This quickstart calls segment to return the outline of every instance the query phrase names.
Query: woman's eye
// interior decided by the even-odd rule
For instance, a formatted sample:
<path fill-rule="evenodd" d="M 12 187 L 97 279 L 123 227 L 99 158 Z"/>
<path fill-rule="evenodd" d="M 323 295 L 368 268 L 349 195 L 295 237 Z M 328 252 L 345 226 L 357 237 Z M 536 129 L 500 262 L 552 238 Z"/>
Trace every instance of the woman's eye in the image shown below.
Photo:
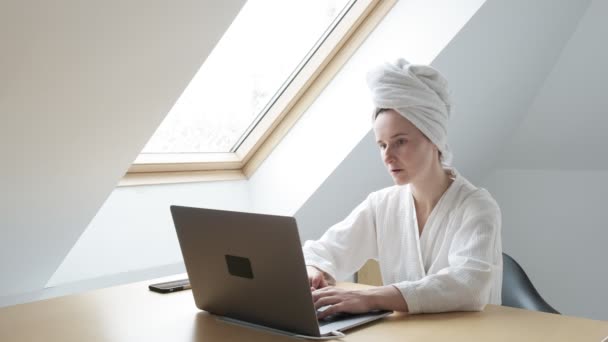
<path fill-rule="evenodd" d="M 398 139 L 397 142 L 398 145 L 402 145 L 406 143 L 406 140 L 404 139 Z"/>

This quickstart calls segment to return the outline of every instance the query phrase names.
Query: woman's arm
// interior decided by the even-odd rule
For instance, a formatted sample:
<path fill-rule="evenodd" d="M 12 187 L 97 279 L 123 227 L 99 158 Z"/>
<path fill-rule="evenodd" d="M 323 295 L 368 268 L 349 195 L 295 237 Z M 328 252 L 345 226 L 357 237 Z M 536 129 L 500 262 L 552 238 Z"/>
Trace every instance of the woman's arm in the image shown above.
<path fill-rule="evenodd" d="M 377 258 L 377 243 L 374 213 L 374 207 L 370 196 L 359 205 L 342 221 L 329 228 L 319 240 L 306 242 L 303 247 L 305 262 L 307 266 L 313 266 L 335 279 L 344 279 L 355 272 L 369 259 Z"/>

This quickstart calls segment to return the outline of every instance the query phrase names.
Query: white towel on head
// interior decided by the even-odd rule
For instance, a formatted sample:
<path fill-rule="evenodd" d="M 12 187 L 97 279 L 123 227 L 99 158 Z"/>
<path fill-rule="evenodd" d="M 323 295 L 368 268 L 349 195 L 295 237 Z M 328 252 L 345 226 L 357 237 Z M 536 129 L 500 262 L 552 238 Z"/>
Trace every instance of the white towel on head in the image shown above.
<path fill-rule="evenodd" d="M 411 64 L 404 59 L 400 59 L 393 63 L 385 63 L 371 70 L 367 76 L 367 82 L 372 94 L 372 99 L 376 109 L 374 113 L 374 121 L 378 108 L 393 109 L 406 118 L 413 124 L 435 144 L 441 152 L 441 160 L 443 165 L 450 165 L 453 157 L 447 142 L 447 124 L 452 108 L 446 80 L 437 70 L 429 66 Z"/>

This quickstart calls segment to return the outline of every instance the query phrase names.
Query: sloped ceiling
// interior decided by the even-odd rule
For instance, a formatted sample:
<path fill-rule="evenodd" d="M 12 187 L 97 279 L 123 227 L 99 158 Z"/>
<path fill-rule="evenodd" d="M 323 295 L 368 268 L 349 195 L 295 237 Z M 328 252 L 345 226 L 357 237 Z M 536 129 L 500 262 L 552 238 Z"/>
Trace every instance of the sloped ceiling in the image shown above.
<path fill-rule="evenodd" d="M 0 296 L 36 290 L 43 287 L 152 134 L 240 9 L 245 0 L 184 0 L 168 1 L 140 0 L 128 1 L 116 0 L 94 1 L 66 0 L 49 1 L 7 0 L 0 4 L 0 40 L 3 44 L 0 56 L 0 150 L 2 155 L 0 216 L 1 260 L 0 273 L 5 281 L 0 282 Z"/>
<path fill-rule="evenodd" d="M 608 1 L 594 1 L 569 41 L 551 73 L 504 152 L 499 167 L 514 169 L 604 170 L 608 170 L 608 162 L 605 151 L 608 125 L 608 100 L 606 82 L 608 78 L 608 45 L 603 43 L 608 35 Z"/>
<path fill-rule="evenodd" d="M 455 164 L 463 174 L 477 183 L 495 167 L 504 148 L 525 118 L 534 99 L 554 66 L 564 47 L 577 27 L 590 1 L 549 0 L 529 1 L 496 1 L 486 2 L 476 14 L 442 52 L 432 64 L 444 73 L 449 81 L 455 103 L 455 110 L 449 126 L 449 140 L 455 156 Z"/>

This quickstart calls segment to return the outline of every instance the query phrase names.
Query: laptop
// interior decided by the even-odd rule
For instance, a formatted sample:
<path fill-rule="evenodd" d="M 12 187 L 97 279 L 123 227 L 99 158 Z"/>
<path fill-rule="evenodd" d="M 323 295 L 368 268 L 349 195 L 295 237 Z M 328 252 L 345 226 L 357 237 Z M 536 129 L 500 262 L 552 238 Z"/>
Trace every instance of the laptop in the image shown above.
<path fill-rule="evenodd" d="M 200 309 L 233 322 L 285 334 L 316 338 L 342 336 L 344 330 L 387 316 L 391 311 L 377 311 L 358 315 L 341 314 L 319 321 L 314 307 L 296 222 L 293 217 L 176 206 L 171 206 L 171 212 L 196 305 Z"/>

